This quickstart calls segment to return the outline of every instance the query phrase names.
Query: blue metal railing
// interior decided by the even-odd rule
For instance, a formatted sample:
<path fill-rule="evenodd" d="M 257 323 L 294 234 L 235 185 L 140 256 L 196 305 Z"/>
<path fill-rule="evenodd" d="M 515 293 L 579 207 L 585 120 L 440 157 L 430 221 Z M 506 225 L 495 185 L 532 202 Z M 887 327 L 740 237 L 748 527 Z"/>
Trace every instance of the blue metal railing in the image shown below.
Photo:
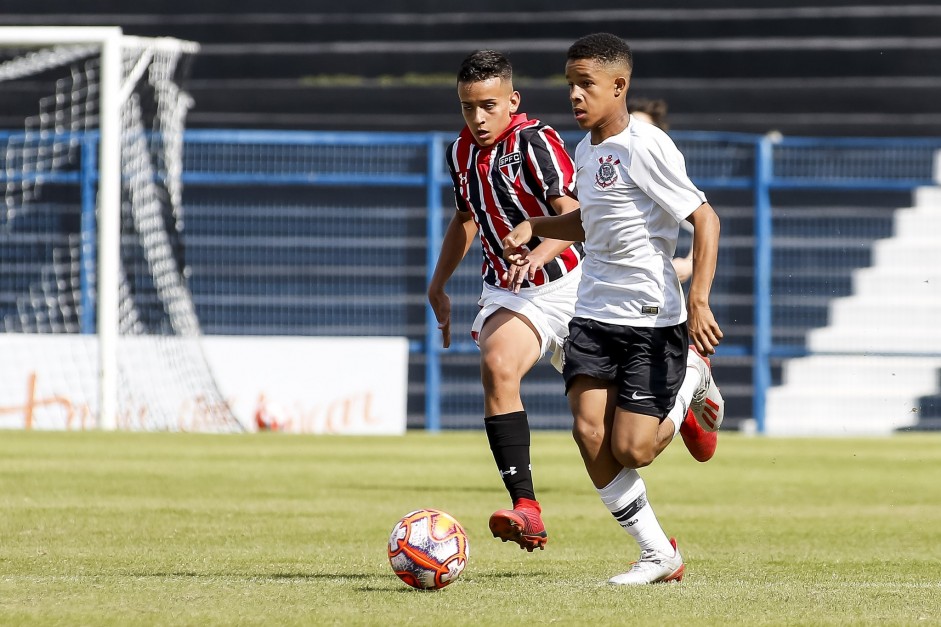
<path fill-rule="evenodd" d="M 785 190 L 865 190 L 898 191 L 933 184 L 934 155 L 941 149 L 941 139 L 776 138 L 736 133 L 678 132 L 671 134 L 687 158 L 688 169 L 695 183 L 705 190 L 750 190 L 754 204 L 754 333 L 751 344 L 723 344 L 718 354 L 753 356 L 753 412 L 759 432 L 763 431 L 766 393 L 771 384 L 771 359 L 804 354 L 804 348 L 775 343 L 772 331 L 773 193 Z M 200 130 L 186 132 L 183 182 L 192 188 L 208 187 L 403 188 L 424 191 L 426 241 L 424 255 L 428 279 L 432 273 L 441 244 L 442 222 L 451 182 L 444 168 L 443 151 L 451 136 L 437 133 L 370 133 Z M 94 196 L 97 180 L 97 134 L 89 133 L 81 137 L 81 163 L 39 173 L 18 174 L 1 156 L 0 178 L 7 182 L 34 179 L 51 184 L 79 184 L 82 198 L 81 248 L 82 332 L 94 331 L 93 278 L 96 258 Z M 432 432 L 441 429 L 442 352 L 437 324 L 429 306 L 425 308 L 423 339 L 410 341 L 410 351 L 425 358 L 425 427 Z M 473 353 L 477 349 L 471 341 L 453 342 L 449 353 Z M 0 144 L 22 134 L 0 132 Z M 571 146 L 581 137 L 566 135 Z"/>
<path fill-rule="evenodd" d="M 771 292 L 772 270 L 772 230 L 770 184 L 773 178 L 773 167 L 772 144 L 767 138 L 760 138 L 755 143 L 755 166 L 753 184 L 755 212 L 754 281 L 754 324 L 755 330 L 752 349 L 753 413 L 759 433 L 763 433 L 767 389 L 771 386 L 771 372 L 770 357 L 772 341 L 772 315 Z"/>
<path fill-rule="evenodd" d="M 429 284 L 436 264 L 442 238 L 442 221 L 439 217 L 442 203 L 441 187 L 447 182 L 443 180 L 442 167 L 444 153 L 443 146 L 444 138 L 433 134 L 429 139 L 428 160 L 427 164 L 430 182 L 428 186 L 426 199 L 428 208 L 426 261 L 427 265 L 426 285 Z M 426 431 L 437 432 L 441 429 L 440 406 L 441 372 L 438 323 L 431 306 L 426 306 L 426 327 L 424 351 L 425 357 L 425 403 Z"/>

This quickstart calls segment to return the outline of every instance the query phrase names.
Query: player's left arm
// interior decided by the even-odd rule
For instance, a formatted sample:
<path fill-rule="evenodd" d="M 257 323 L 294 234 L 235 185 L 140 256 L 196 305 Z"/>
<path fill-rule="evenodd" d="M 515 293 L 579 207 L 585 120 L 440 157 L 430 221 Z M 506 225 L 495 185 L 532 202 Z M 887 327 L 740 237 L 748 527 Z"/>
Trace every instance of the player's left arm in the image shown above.
<path fill-rule="evenodd" d="M 684 157 L 667 135 L 654 129 L 646 138 L 633 144 L 629 171 L 637 186 L 678 220 L 686 219 L 694 227 L 693 240 L 693 267 L 687 302 L 689 339 L 705 355 L 713 354 L 723 335 L 710 308 L 709 299 L 716 268 L 720 227 L 718 216 L 703 194 L 692 182 L 687 174 Z"/>
<path fill-rule="evenodd" d="M 515 249 L 520 255 L 517 260 L 510 264 L 504 279 L 508 280 L 509 289 L 517 293 L 524 279 L 533 280 L 539 270 L 573 244 L 573 241 L 547 238 L 531 250 Z M 561 216 L 576 211 L 579 207 L 578 201 L 568 196 L 553 196 L 548 198 L 548 202 L 557 215 Z"/>
<path fill-rule="evenodd" d="M 723 336 L 722 332 L 710 308 L 709 300 L 717 263 L 720 222 L 718 215 L 708 202 L 704 202 L 685 219 L 694 226 L 693 241 L 693 272 L 687 300 L 688 318 L 688 325 L 690 340 L 701 353 L 708 355 L 714 353 Z"/>

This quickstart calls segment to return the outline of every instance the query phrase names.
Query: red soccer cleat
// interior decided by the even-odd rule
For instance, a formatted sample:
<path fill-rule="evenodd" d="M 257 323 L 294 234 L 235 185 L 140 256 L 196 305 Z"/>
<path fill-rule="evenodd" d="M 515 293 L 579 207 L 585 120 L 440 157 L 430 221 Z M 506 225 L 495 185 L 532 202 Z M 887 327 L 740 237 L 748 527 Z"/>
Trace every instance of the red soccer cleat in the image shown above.
<path fill-rule="evenodd" d="M 717 448 L 718 432 L 709 432 L 703 429 L 700 425 L 692 410 L 688 410 L 685 418 L 680 428 L 680 433 L 687 448 L 693 457 L 700 462 L 705 462 L 712 458 Z"/>
<path fill-rule="evenodd" d="M 495 538 L 500 538 L 503 542 L 512 541 L 517 543 L 522 548 L 530 552 L 538 548 L 543 551 L 548 539 L 542 519 L 540 510 L 517 502 L 512 510 L 499 510 L 490 516 L 489 527 Z"/>
<path fill-rule="evenodd" d="M 687 366 L 687 370 L 695 371 L 700 378 L 700 382 L 692 397 L 689 407 L 701 427 L 708 432 L 714 432 L 719 430 L 724 417 L 725 402 L 717 385 L 712 375 L 710 359 L 700 354 L 694 345 L 690 345 Z"/>

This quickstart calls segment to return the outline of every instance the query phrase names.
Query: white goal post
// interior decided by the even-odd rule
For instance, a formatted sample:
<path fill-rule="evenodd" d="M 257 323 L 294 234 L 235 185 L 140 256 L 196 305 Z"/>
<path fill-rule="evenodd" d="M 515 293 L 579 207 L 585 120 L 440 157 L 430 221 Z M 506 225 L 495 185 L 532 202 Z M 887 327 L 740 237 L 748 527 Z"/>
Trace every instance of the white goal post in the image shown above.
<path fill-rule="evenodd" d="M 145 282 L 157 292 L 158 306 L 167 317 L 171 335 L 184 338 L 200 334 L 194 306 L 186 288 L 181 267 L 175 267 L 165 227 L 159 223 L 160 202 L 170 202 L 172 212 L 181 211 L 180 188 L 183 119 L 189 106 L 188 96 L 174 84 L 172 75 L 180 55 L 194 55 L 199 44 L 170 38 L 127 37 L 118 26 L 95 27 L 0 27 L 0 49 L 15 49 L 18 55 L 0 62 L 0 84 L 29 76 L 41 76 L 58 67 L 71 67 L 71 83 L 61 91 L 76 90 L 79 82 L 88 102 L 53 103 L 27 131 L 21 154 L 8 147 L 5 160 L 8 214 L 3 219 L 5 228 L 36 199 L 38 189 L 64 159 L 61 155 L 79 132 L 96 132 L 98 137 L 97 176 L 95 299 L 97 382 L 96 416 L 99 429 L 131 428 L 172 429 L 185 422 L 171 417 L 159 418 L 150 401 L 135 399 L 128 408 L 121 405 L 133 394 L 160 400 L 177 384 L 168 381 L 166 390 L 156 390 L 155 372 L 196 366 L 197 376 L 188 371 L 176 374 L 182 385 L 191 385 L 197 378 L 206 389 L 187 393 L 211 409 L 202 408 L 198 426 L 222 430 L 239 427 L 221 398 L 199 349 L 182 348 L 183 341 L 164 341 L 159 348 L 145 338 L 127 343 L 129 353 L 148 351 L 142 362 L 155 373 L 135 374 L 132 366 L 122 366 L 121 335 L 147 335 L 122 266 L 122 217 L 135 231 L 150 273 Z M 139 84 L 147 82 L 156 113 L 151 122 L 141 120 L 141 98 L 132 97 Z M 20 333 L 41 333 L 29 323 L 30 315 L 22 313 Z M 73 59 L 95 57 L 95 65 L 78 67 Z M 132 425 L 127 418 L 133 412 L 147 417 Z M 54 99 L 69 100 L 61 92 L 57 80 Z M 159 65 L 155 59 L 163 56 L 171 60 Z M 167 365 L 151 365 L 163 357 Z"/>

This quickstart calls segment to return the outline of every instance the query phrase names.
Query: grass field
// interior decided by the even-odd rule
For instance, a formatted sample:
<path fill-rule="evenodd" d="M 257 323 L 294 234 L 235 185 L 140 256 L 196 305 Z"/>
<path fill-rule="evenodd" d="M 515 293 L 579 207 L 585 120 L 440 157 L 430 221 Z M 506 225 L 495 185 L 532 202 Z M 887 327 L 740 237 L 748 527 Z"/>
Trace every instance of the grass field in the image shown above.
<path fill-rule="evenodd" d="M 533 462 L 551 541 L 545 551 L 531 554 L 488 537 L 487 518 L 507 502 L 482 432 L 379 438 L 302 437 L 267 434 L 238 436 L 167 434 L 2 432 L 0 436 L 0 624 L 61 625 L 201 624 L 567 624 L 574 625 L 941 624 L 941 438 L 924 434 L 881 439 L 759 439 L 722 435 L 718 456 L 706 465 L 694 463 L 678 440 L 644 474 L 651 501 L 668 533 L 676 536 L 687 561 L 687 576 L 682 583 L 628 589 L 607 587 L 603 582 L 637 556 L 635 545 L 604 509 L 584 473 L 574 445 L 565 433 L 535 434 Z M 441 508 L 455 515 L 468 530 L 472 554 L 460 581 L 437 593 L 407 589 L 391 572 L 384 551 L 389 532 L 401 514 L 420 507 Z"/>

